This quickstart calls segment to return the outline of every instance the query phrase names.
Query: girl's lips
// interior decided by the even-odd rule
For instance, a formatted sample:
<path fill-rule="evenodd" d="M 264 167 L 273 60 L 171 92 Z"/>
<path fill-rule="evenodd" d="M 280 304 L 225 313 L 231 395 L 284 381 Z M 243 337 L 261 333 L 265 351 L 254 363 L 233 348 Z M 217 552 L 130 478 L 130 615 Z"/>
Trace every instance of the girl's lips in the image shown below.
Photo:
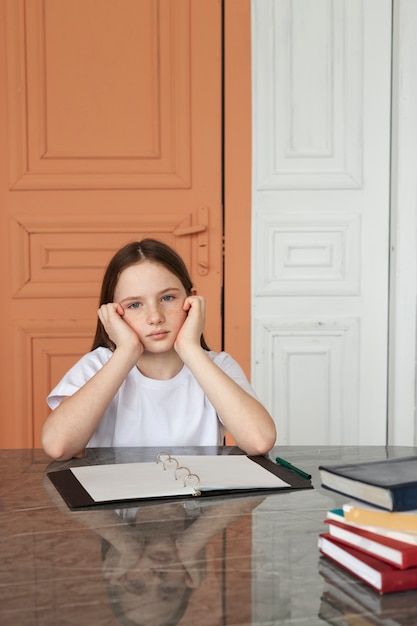
<path fill-rule="evenodd" d="M 156 331 L 158 332 L 154 332 L 147 336 L 150 338 L 156 340 L 165 338 L 168 334 L 168 331 Z"/>

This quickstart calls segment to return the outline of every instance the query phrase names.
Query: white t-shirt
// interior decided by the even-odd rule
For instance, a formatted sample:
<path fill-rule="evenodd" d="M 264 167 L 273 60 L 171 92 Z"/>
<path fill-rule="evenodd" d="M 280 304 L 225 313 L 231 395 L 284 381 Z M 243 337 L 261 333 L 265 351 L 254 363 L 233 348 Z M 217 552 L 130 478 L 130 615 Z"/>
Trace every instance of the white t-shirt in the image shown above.
<path fill-rule="evenodd" d="M 87 446 L 92 447 L 143 446 L 212 446 L 223 445 L 225 429 L 218 417 L 214 408 L 189 369 L 184 365 L 182 369 L 174 378 L 166 380 L 147 379 L 135 366 L 129 373 L 108 407 Z M 99 347 L 81 358 L 66 374 L 48 396 L 47 401 L 51 409 L 55 409 L 65 397 L 70 396 L 86 383 L 112 356 L 112 352 L 107 348 Z M 257 397 L 240 366 L 231 356 L 224 352 L 218 353 L 211 351 L 207 353 L 214 363 L 251 395 Z"/>

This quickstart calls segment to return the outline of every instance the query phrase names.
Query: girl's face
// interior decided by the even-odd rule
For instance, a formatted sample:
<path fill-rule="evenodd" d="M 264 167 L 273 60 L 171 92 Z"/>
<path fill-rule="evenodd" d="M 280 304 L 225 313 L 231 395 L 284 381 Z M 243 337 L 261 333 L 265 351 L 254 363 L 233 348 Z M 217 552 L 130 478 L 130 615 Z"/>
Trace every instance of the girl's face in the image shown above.
<path fill-rule="evenodd" d="M 136 513 L 137 524 L 128 525 L 131 540 L 125 547 L 130 556 L 136 555 L 136 561 L 126 570 L 122 564 L 124 548 L 119 544 L 117 549 L 111 544 L 105 555 L 103 563 L 103 575 L 109 583 L 113 596 L 118 598 L 124 614 L 134 623 L 150 626 L 158 626 L 169 623 L 174 623 L 174 617 L 177 613 L 189 585 L 189 578 L 179 556 L 175 540 L 184 533 L 186 513 L 182 505 L 163 505 L 139 508 Z M 133 538 L 137 543 L 137 550 L 132 542 Z"/>
<path fill-rule="evenodd" d="M 178 333 L 188 315 L 183 308 L 187 293 L 179 278 L 162 265 L 156 262 L 144 260 L 127 268 L 121 272 L 116 287 L 114 295 L 114 301 L 120 304 L 124 311 L 123 319 L 137 334 L 146 351 L 153 353 L 161 353 L 172 349 Z"/>
<path fill-rule="evenodd" d="M 123 612 L 132 622 L 149 626 L 161 626 L 167 623 L 173 623 L 173 618 L 178 611 L 188 587 L 186 571 L 178 559 L 174 538 L 168 537 L 163 540 L 146 541 L 144 548 L 140 549 L 136 563 L 127 572 L 119 571 L 119 553 L 111 546 L 103 564 L 103 575 L 109 581 L 113 592 L 118 598 Z"/>

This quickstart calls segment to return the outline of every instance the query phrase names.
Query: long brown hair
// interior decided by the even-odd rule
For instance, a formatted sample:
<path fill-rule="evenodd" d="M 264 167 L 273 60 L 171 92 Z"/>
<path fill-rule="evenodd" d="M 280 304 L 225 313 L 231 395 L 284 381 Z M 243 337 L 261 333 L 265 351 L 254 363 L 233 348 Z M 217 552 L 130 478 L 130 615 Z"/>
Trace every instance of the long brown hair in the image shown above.
<path fill-rule="evenodd" d="M 163 265 L 166 269 L 179 278 L 188 296 L 192 293 L 193 284 L 187 268 L 183 260 L 175 250 L 163 242 L 149 238 L 128 243 L 117 252 L 110 261 L 104 274 L 99 302 L 99 306 L 113 302 L 115 289 L 121 272 L 130 266 L 145 260 L 149 260 Z M 100 320 L 98 318 L 95 336 L 91 350 L 101 347 L 106 347 L 113 351 L 116 346 L 109 338 Z M 210 350 L 202 334 L 200 341 L 201 347 L 206 350 Z"/>

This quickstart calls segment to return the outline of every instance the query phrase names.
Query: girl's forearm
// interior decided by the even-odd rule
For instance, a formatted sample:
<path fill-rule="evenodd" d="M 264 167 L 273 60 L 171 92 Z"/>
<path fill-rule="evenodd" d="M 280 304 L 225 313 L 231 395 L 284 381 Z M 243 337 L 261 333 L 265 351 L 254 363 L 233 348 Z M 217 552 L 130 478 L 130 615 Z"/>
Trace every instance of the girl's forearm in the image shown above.
<path fill-rule="evenodd" d="M 136 362 L 131 355 L 122 350 L 116 350 L 104 366 L 74 394 L 64 399 L 61 403 L 48 417 L 43 427 L 42 436 L 42 444 L 46 453 L 56 460 L 65 460 L 73 457 L 83 450 L 96 429 L 104 413 L 126 377 Z"/>
<path fill-rule="evenodd" d="M 267 411 L 258 401 L 241 387 L 215 364 L 202 349 L 197 347 L 185 357 L 184 361 L 197 380 L 215 409 L 218 415 L 238 446 L 248 454 L 265 454 L 274 446 L 276 438 L 276 431 L 274 421 Z"/>

